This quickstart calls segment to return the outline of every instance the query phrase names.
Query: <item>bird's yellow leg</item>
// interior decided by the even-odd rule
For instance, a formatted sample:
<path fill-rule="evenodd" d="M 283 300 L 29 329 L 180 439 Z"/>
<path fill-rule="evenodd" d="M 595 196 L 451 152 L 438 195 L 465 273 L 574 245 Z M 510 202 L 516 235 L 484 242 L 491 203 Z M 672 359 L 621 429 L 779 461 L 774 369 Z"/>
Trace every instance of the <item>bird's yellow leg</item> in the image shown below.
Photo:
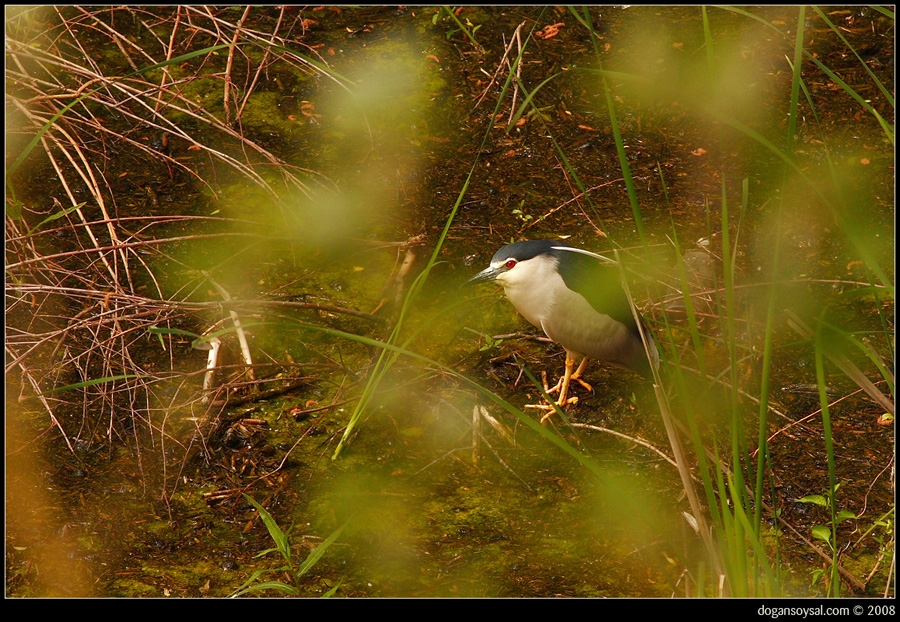
<path fill-rule="evenodd" d="M 546 390 L 547 393 L 554 393 L 558 391 L 560 395 L 556 403 L 560 408 L 579 402 L 577 397 L 567 398 L 570 381 L 576 373 L 583 371 L 585 363 L 584 362 L 579 366 L 577 371 L 573 372 L 575 365 L 575 360 L 567 352 L 564 375 L 552 389 Z M 538 408 L 546 411 L 540 420 L 543 425 L 555 411 L 553 404 L 542 404 L 540 405 L 526 405 L 527 408 Z"/>
<path fill-rule="evenodd" d="M 570 379 L 576 381 L 580 384 L 586 389 L 593 392 L 592 386 L 581 379 L 587 364 L 588 358 L 584 357 L 579 365 L 577 369 L 572 375 Z"/>
<path fill-rule="evenodd" d="M 564 375 L 561 381 L 561 386 L 559 390 L 559 398 L 557 402 L 558 406 L 563 407 L 568 403 L 566 399 L 571 378 L 573 374 L 573 370 L 575 366 L 575 361 L 567 352 L 565 364 L 565 370 Z"/>

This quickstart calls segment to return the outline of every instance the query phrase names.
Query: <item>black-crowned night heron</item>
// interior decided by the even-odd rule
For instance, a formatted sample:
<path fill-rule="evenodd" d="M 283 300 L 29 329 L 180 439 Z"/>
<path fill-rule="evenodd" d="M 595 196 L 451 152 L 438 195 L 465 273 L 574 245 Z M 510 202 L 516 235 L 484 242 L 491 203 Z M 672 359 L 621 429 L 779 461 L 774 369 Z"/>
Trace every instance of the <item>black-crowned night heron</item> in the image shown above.
<path fill-rule="evenodd" d="M 577 402 L 577 398 L 567 399 L 570 380 L 575 380 L 590 388 L 580 379 L 589 358 L 595 359 L 630 369 L 647 378 L 653 378 L 652 368 L 658 368 L 659 358 L 655 343 L 642 318 L 638 317 L 647 340 L 646 348 L 629 301 L 621 285 L 620 272 L 613 261 L 557 241 L 535 240 L 515 243 L 503 247 L 493 255 L 490 266 L 467 281 L 465 285 L 497 280 L 503 287 L 506 295 L 519 313 L 566 350 L 565 374 L 551 391 L 559 391 L 558 407 Z M 604 265 L 602 259 L 613 265 Z M 577 371 L 574 364 L 580 360 Z"/>

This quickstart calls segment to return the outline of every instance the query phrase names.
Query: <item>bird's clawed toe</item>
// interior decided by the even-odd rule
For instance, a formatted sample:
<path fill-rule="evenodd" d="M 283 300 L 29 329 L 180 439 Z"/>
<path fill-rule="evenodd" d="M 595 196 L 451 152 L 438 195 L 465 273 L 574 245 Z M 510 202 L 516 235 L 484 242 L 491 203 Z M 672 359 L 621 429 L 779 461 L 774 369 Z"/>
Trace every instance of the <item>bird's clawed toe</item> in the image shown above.
<path fill-rule="evenodd" d="M 592 385 L 584 381 L 580 378 L 577 378 L 573 376 L 571 379 L 577 382 L 583 387 L 587 390 L 592 393 L 594 392 Z"/>

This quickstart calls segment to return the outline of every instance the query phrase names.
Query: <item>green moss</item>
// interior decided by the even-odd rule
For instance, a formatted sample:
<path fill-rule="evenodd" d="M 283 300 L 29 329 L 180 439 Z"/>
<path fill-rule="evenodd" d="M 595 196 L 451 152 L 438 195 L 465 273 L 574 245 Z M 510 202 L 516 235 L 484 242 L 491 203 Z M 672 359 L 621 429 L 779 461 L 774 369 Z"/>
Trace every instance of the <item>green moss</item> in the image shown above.
<path fill-rule="evenodd" d="M 283 93 L 275 91 L 256 91 L 247 98 L 247 103 L 242 112 L 241 120 L 244 131 L 251 135 L 256 132 L 271 132 L 279 134 L 285 140 L 295 138 L 297 134 L 301 132 L 308 122 L 302 114 L 286 115 L 283 109 L 285 98 Z"/>

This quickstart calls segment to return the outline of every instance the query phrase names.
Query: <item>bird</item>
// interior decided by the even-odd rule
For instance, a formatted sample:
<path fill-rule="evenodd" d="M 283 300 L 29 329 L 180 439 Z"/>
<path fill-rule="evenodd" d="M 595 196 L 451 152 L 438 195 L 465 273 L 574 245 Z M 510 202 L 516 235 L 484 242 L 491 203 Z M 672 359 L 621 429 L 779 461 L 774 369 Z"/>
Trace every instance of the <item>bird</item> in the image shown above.
<path fill-rule="evenodd" d="M 644 320 L 632 307 L 620 281 L 620 273 L 614 261 L 563 242 L 548 240 L 529 240 L 509 244 L 499 249 L 493 256 L 488 267 L 466 281 L 464 285 L 495 281 L 502 285 L 506 296 L 520 314 L 529 322 L 543 331 L 549 339 L 561 345 L 566 353 L 565 373 L 551 392 L 560 391 L 556 405 L 561 408 L 576 402 L 578 398 L 568 398 L 569 383 L 574 379 L 590 389 L 581 379 L 588 359 L 594 359 L 629 369 L 646 378 L 653 379 L 654 372 L 659 366 L 658 349 Z M 540 407 L 549 410 L 542 423 L 556 410 L 550 405 Z M 646 336 L 646 348 L 642 333 Z"/>

